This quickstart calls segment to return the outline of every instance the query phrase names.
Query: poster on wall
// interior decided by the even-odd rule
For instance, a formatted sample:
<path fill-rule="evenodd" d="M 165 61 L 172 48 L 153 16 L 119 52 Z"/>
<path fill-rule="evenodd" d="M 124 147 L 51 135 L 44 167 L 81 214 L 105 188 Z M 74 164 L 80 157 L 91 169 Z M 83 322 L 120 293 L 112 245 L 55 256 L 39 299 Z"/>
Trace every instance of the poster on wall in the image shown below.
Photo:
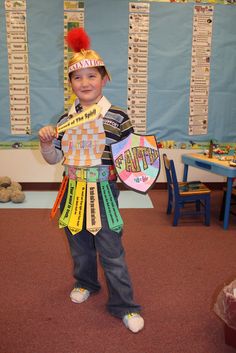
<path fill-rule="evenodd" d="M 189 135 L 203 135 L 208 133 L 208 103 L 210 80 L 210 63 L 211 53 L 212 31 L 213 15 L 214 7 L 210 5 L 197 5 L 194 7 L 193 26 L 192 49 L 192 58 L 191 71 L 190 88 L 189 107 L 190 105 L 189 126 Z"/>
<path fill-rule="evenodd" d="M 64 36 L 65 38 L 68 32 L 73 28 L 84 27 L 84 2 L 75 0 L 65 0 L 64 3 Z M 73 54 L 70 48 L 68 48 L 66 41 L 64 44 L 64 104 L 65 110 L 68 110 L 71 105 L 73 104 L 75 97 L 72 91 L 71 87 L 68 83 L 68 63 Z"/>
<path fill-rule="evenodd" d="M 128 93 L 127 110 L 132 123 L 136 132 L 142 134 L 146 134 L 146 126 L 148 86 L 148 57 L 149 35 L 149 16 L 150 6 L 146 3 L 139 3 L 131 2 L 129 5 L 129 22 L 128 45 Z"/>
<path fill-rule="evenodd" d="M 21 0 L 14 2 L 7 0 L 5 1 L 6 21 L 7 42 L 8 62 L 9 95 L 10 111 L 10 127 L 12 135 L 27 135 L 31 134 L 30 102 L 29 83 L 28 47 L 27 32 L 26 9 L 26 0 Z"/>

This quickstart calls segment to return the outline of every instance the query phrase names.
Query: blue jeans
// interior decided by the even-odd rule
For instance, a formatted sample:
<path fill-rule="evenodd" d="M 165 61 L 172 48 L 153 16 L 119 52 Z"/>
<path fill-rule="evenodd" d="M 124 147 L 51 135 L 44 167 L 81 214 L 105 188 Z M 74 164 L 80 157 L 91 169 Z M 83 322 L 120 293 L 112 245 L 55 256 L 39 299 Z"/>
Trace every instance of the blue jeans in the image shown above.
<path fill-rule="evenodd" d="M 74 264 L 74 277 L 76 281 L 75 287 L 84 287 L 92 293 L 99 291 L 100 287 L 97 270 L 97 254 L 98 252 L 100 262 L 104 271 L 109 294 L 109 299 L 107 304 L 107 308 L 110 313 L 115 316 L 121 318 L 127 313 L 136 312 L 140 312 L 141 308 L 139 305 L 134 303 L 132 286 L 125 259 L 125 252 L 121 240 L 122 232 L 118 233 L 109 229 L 99 184 L 98 185 L 98 192 L 101 216 L 102 228 L 95 236 L 85 230 L 73 236 L 67 227 L 65 230 Z M 114 197 L 118 204 L 119 191 L 115 182 L 110 182 L 110 186 Z M 62 209 L 65 201 L 65 196 L 62 205 Z"/>

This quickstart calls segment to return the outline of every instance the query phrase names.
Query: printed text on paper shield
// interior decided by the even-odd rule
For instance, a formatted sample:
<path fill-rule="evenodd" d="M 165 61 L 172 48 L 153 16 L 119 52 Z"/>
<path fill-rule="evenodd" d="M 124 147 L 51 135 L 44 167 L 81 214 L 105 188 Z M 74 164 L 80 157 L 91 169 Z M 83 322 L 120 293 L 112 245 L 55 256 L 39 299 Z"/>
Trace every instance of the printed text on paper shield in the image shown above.
<path fill-rule="evenodd" d="M 152 135 L 148 136 L 140 135 L 132 133 L 128 137 L 121 141 L 111 145 L 111 151 L 116 171 L 121 181 L 129 188 L 141 193 L 146 193 L 154 184 L 160 172 L 160 156 L 155 136 Z"/>

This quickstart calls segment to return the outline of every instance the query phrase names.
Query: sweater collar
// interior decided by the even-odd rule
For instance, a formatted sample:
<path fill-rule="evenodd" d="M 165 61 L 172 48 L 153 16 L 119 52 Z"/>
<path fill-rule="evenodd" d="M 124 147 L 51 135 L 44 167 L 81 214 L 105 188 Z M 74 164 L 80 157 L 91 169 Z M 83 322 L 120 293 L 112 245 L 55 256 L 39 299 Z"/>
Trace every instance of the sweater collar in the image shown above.
<path fill-rule="evenodd" d="M 111 105 L 111 104 L 105 96 L 103 96 L 99 101 L 97 104 L 101 109 L 101 115 L 104 117 L 109 109 L 110 109 Z M 82 106 L 81 106 L 78 98 L 76 98 L 70 109 L 68 113 L 68 116 L 73 116 L 76 114 L 81 112 L 82 110 Z"/>

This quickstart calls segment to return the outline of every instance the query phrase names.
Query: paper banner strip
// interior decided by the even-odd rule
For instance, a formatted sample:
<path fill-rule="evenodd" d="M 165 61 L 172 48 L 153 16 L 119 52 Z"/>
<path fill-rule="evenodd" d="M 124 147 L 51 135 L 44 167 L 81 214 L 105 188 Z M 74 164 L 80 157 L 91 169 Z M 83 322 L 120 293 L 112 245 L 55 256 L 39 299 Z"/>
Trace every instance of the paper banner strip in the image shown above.
<path fill-rule="evenodd" d="M 62 132 L 66 131 L 66 130 L 74 128 L 78 126 L 87 122 L 90 122 L 98 118 L 101 112 L 101 109 L 96 103 L 89 108 L 82 112 L 74 116 L 66 122 L 64 124 L 57 126 L 57 135 Z"/>
<path fill-rule="evenodd" d="M 71 0 L 73 1 L 64 0 L 64 37 L 66 37 L 69 29 L 79 27 L 85 28 L 84 23 L 85 10 L 84 1 L 78 0 Z M 70 85 L 68 85 L 68 62 L 71 58 L 73 54 L 71 50 L 68 46 L 66 42 L 64 44 L 64 101 L 65 111 L 68 111 L 71 106 L 76 98 L 75 94 L 74 94 Z"/>
<path fill-rule="evenodd" d="M 114 198 L 109 184 L 107 181 L 104 181 L 100 183 L 101 186 L 102 196 L 105 208 L 107 218 L 109 227 L 112 230 L 116 232 L 120 232 L 123 226 L 123 221 Z"/>
<path fill-rule="evenodd" d="M 30 102 L 29 67 L 27 25 L 27 0 L 22 0 L 14 1 L 6 0 L 5 4 L 7 43 L 8 69 L 10 108 L 10 113 L 11 135 L 27 135 L 31 134 Z"/>
<path fill-rule="evenodd" d="M 58 209 L 59 205 L 60 204 L 66 189 L 68 182 L 69 179 L 68 176 L 64 176 L 64 177 L 60 186 L 57 196 L 50 214 L 50 218 L 53 219 L 55 216 Z"/>
<path fill-rule="evenodd" d="M 87 185 L 87 193 L 86 224 L 86 228 L 91 234 L 96 235 L 102 227 L 101 223 L 100 210 L 98 196 L 97 187 L 97 183 L 95 182 L 88 182 Z"/>
<path fill-rule="evenodd" d="M 211 57 L 211 48 L 213 27 L 214 7 L 213 5 L 205 4 L 198 4 L 194 6 L 193 23 L 192 50 L 190 85 L 189 106 L 189 135 L 206 135 L 208 132 L 208 118 L 209 96 L 210 83 Z"/>
<path fill-rule="evenodd" d="M 68 223 L 68 227 L 71 233 L 74 235 L 80 232 L 83 228 L 84 215 L 84 211 L 86 195 L 86 182 L 78 182 L 76 187 L 74 200 L 73 201 L 72 212 L 71 210 L 70 218 Z"/>
<path fill-rule="evenodd" d="M 149 80 L 148 75 L 148 64 L 149 58 L 148 56 L 149 40 L 150 4 L 143 2 L 129 2 L 129 15 L 128 38 L 128 66 L 127 107 L 129 115 L 136 132 L 138 133 L 145 134 L 147 129 L 147 120 L 146 122 L 147 110 L 148 84 Z"/>
<path fill-rule="evenodd" d="M 70 218 L 70 216 L 72 209 L 75 191 L 76 185 L 76 181 L 69 178 L 68 191 L 66 202 L 63 211 L 59 220 L 59 228 L 63 228 L 67 226 Z"/>

